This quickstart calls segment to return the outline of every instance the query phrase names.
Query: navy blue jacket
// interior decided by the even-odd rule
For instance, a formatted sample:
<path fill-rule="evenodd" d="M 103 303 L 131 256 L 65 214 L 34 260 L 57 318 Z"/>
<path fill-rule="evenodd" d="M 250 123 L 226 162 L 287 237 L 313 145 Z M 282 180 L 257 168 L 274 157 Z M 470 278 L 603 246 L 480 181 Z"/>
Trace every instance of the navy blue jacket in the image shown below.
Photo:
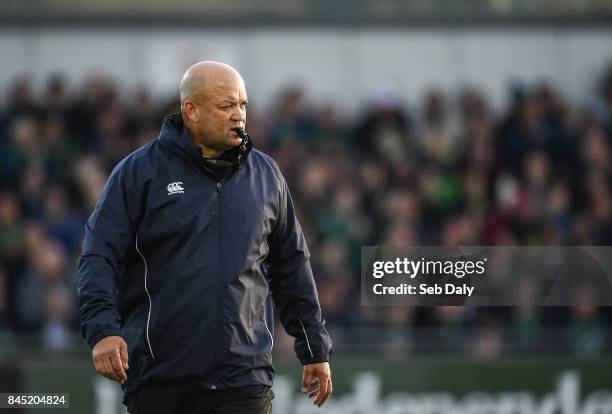
<path fill-rule="evenodd" d="M 239 167 L 219 180 L 207 168 L 199 150 L 183 127 L 180 115 L 166 117 L 159 137 L 122 160 L 114 169 L 85 228 L 82 256 L 79 261 L 79 306 L 83 336 L 92 348 L 103 336 L 122 335 L 128 344 L 130 367 L 124 389 L 126 397 L 144 383 L 195 381 L 212 390 L 259 384 L 272 385 L 273 301 L 285 330 L 295 338 L 295 351 L 302 364 L 328 361 L 332 352 L 330 339 L 325 329 L 309 260 L 309 254 L 303 234 L 295 215 L 287 185 L 277 165 L 269 156 L 250 148 Z"/>

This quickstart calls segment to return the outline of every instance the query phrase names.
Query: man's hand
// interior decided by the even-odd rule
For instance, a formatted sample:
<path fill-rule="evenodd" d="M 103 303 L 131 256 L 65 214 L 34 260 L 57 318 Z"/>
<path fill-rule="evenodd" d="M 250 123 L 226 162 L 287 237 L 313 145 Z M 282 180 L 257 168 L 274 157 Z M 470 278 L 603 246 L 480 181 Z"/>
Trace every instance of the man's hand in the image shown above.
<path fill-rule="evenodd" d="M 97 372 L 106 377 L 122 384 L 127 380 L 127 376 L 126 372 L 129 368 L 128 363 L 128 354 L 127 345 L 124 339 L 119 336 L 108 336 L 96 343 L 92 351 L 92 355 L 95 366 Z"/>
<path fill-rule="evenodd" d="M 328 400 L 332 392 L 332 384 L 330 367 L 328 362 L 304 365 L 302 387 L 302 392 L 307 392 L 309 399 L 316 395 L 314 402 L 314 404 L 320 407 Z"/>

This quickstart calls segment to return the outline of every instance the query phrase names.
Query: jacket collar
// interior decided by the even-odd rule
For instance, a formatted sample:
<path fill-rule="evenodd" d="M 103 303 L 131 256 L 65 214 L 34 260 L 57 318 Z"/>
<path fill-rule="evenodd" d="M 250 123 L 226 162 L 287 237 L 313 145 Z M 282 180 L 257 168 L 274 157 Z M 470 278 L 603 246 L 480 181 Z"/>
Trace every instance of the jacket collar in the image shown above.
<path fill-rule="evenodd" d="M 182 118 L 180 112 L 165 116 L 160 134 L 158 138 L 161 144 L 171 152 L 193 163 L 202 168 L 205 161 L 202 155 L 201 149 L 194 143 L 192 138 L 188 131 L 183 124 Z M 253 146 L 249 137 L 245 143 L 240 145 L 225 152 L 219 157 L 214 159 L 223 162 L 229 163 L 237 169 L 245 162 Z"/>

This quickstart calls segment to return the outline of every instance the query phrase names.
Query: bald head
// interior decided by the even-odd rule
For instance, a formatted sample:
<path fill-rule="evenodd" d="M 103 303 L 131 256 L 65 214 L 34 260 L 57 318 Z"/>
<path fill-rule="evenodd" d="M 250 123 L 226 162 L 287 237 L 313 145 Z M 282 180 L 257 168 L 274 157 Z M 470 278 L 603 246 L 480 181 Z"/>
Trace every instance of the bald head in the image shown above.
<path fill-rule="evenodd" d="M 242 140 L 236 131 L 245 129 L 246 121 L 247 95 L 243 79 L 237 71 L 229 65 L 213 61 L 204 61 L 192 65 L 183 76 L 180 86 L 181 111 L 184 124 L 196 144 L 202 148 L 204 157 L 215 157 L 227 150 L 240 144 Z"/>
<path fill-rule="evenodd" d="M 182 78 L 180 85 L 180 94 L 181 108 L 183 108 L 185 100 L 196 100 L 204 98 L 211 89 L 217 87 L 221 84 L 233 83 L 244 84 L 241 76 L 238 71 L 231 66 L 220 62 L 212 61 L 203 61 L 195 64 L 188 68 Z"/>

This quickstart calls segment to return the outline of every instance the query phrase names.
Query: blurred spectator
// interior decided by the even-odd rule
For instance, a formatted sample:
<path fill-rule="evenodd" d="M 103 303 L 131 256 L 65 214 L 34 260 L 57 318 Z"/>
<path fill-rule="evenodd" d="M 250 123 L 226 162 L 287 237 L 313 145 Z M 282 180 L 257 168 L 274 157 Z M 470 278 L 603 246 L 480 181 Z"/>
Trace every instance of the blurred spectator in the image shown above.
<path fill-rule="evenodd" d="M 384 162 L 396 165 L 415 156 L 415 144 L 409 140 L 409 130 L 410 124 L 395 93 L 388 87 L 383 87 L 375 92 L 371 98 L 369 107 L 362 117 L 353 134 L 355 143 L 360 151 L 380 159 Z"/>
<path fill-rule="evenodd" d="M 537 346 L 542 335 L 541 316 L 542 310 L 536 302 L 537 286 L 533 276 L 524 276 L 517 279 L 516 286 L 517 307 L 512 309 L 513 327 L 513 334 L 516 339 L 516 347 L 518 351 L 530 350 Z"/>
<path fill-rule="evenodd" d="M 412 351 L 414 337 L 416 335 L 413 329 L 413 324 L 416 313 L 416 308 L 409 306 L 399 306 L 393 307 L 385 308 L 385 326 L 379 341 L 384 355 L 389 358 L 396 358 L 401 359 L 406 357 L 406 355 Z"/>
<path fill-rule="evenodd" d="M 482 359 L 495 359 L 503 354 L 504 340 L 500 324 L 494 312 L 484 312 L 482 315 L 482 321 L 478 324 L 470 341 L 468 347 L 468 351 L 471 356 Z"/>
<path fill-rule="evenodd" d="M 302 89 L 298 87 L 291 87 L 283 91 L 274 112 L 276 114 L 270 125 L 269 135 L 267 140 L 272 148 L 278 147 L 287 141 L 291 142 L 295 140 L 308 141 L 312 139 L 315 131 L 315 126 L 312 114 L 305 106 L 304 97 Z"/>
<path fill-rule="evenodd" d="M 78 253 L 81 247 L 77 245 L 80 240 L 83 227 L 85 223 L 85 219 L 77 214 L 71 207 L 64 187 L 56 184 L 48 187 L 45 194 L 44 200 L 44 210 L 42 216 L 42 220 L 45 225 L 47 233 L 62 244 L 67 254 Z"/>
<path fill-rule="evenodd" d="M 46 235 L 35 224 L 28 228 L 29 238 L 28 245 L 29 263 L 22 274 L 18 276 L 15 288 L 16 322 L 20 329 L 32 331 L 38 330 L 42 327 L 45 317 L 45 299 L 47 290 L 57 284 L 67 283 L 67 263 L 64 251 L 56 241 L 48 239 Z"/>
<path fill-rule="evenodd" d="M 74 333 L 70 325 L 71 318 L 74 311 L 73 306 L 72 297 L 69 293 L 67 287 L 61 283 L 53 283 L 46 289 L 44 302 L 45 308 L 45 317 L 42 330 L 43 338 L 43 345 L 48 351 L 56 352 L 69 351 L 75 346 Z"/>
<path fill-rule="evenodd" d="M 35 99 L 31 84 L 31 80 L 28 75 L 24 75 L 15 80 L 12 84 L 13 86 L 11 91 L 9 91 L 5 119 L 11 120 L 13 119 L 17 119 L 23 116 L 36 118 L 40 116 L 41 110 Z"/>
<path fill-rule="evenodd" d="M 467 337 L 466 324 L 468 315 L 467 313 L 468 309 L 464 306 L 440 306 L 433 307 L 433 314 L 435 323 L 434 334 L 434 340 L 438 351 L 447 352 L 452 352 L 457 350 L 462 351 L 468 350 L 466 342 Z"/>
<path fill-rule="evenodd" d="M 3 269 L 0 268 L 0 352 L 10 352 L 15 347 L 15 339 L 9 322 L 8 305 L 8 295 L 7 293 L 8 289 L 6 277 Z"/>
<path fill-rule="evenodd" d="M 587 288 L 576 290 L 574 300 L 575 305 L 572 309 L 572 319 L 567 331 L 567 339 L 573 353 L 578 356 L 585 357 L 600 355 L 605 351 L 608 338 L 608 328 L 601 316 L 598 308 L 592 304 L 594 301 L 594 292 Z"/>
<path fill-rule="evenodd" d="M 18 272 L 23 265 L 24 253 L 24 225 L 21 218 L 19 202 L 14 193 L 10 191 L 4 191 L 0 193 L 0 262 L 10 274 L 14 274 Z"/>

